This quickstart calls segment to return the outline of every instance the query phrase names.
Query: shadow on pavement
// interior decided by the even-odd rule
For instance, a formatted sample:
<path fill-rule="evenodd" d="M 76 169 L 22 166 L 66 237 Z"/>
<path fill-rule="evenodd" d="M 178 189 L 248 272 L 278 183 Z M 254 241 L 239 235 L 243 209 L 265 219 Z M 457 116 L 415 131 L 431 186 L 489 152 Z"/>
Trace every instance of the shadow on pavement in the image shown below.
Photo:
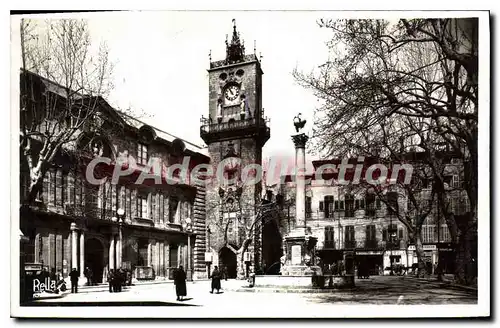
<path fill-rule="evenodd" d="M 117 306 L 121 307 L 126 306 L 200 306 L 198 305 L 188 304 L 184 304 L 172 302 L 150 301 L 110 301 L 108 302 L 105 301 L 101 302 L 33 302 L 21 305 L 21 306 L 26 307 L 72 307 L 107 306 Z"/>

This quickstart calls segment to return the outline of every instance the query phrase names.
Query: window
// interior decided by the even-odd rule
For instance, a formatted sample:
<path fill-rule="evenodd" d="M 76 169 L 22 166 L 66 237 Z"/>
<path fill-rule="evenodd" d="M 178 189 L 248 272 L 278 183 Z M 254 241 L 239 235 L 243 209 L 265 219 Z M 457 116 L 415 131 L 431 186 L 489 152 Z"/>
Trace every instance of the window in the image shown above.
<path fill-rule="evenodd" d="M 148 213 L 148 205 L 147 196 L 145 195 L 138 195 L 137 198 L 137 205 L 138 217 L 143 218 L 149 218 Z"/>
<path fill-rule="evenodd" d="M 422 242 L 425 243 L 430 243 L 434 242 L 434 237 L 435 227 L 430 225 L 424 225 L 422 228 Z"/>
<path fill-rule="evenodd" d="M 366 242 L 365 247 L 368 248 L 377 248 L 376 233 L 376 229 L 375 225 L 367 225 L 366 228 Z"/>
<path fill-rule="evenodd" d="M 345 197 L 345 217 L 354 217 L 355 208 L 354 205 L 354 196 L 350 194 L 346 194 Z"/>
<path fill-rule="evenodd" d="M 354 226 L 350 225 L 345 227 L 345 248 L 355 248 L 356 244 L 355 239 L 355 235 Z"/>
<path fill-rule="evenodd" d="M 325 239 L 324 248 L 328 248 L 332 249 L 335 247 L 334 242 L 334 227 L 330 226 L 326 226 L 324 232 L 325 230 Z"/>
<path fill-rule="evenodd" d="M 230 234 L 232 234 L 234 230 L 235 232 L 236 227 L 237 217 L 237 213 L 235 212 L 226 212 L 222 215 L 224 215 L 224 221 L 227 225 L 227 233 Z"/>
<path fill-rule="evenodd" d="M 168 222 L 173 223 L 175 222 L 175 215 L 177 210 L 178 202 L 177 198 L 173 197 L 170 197 L 168 201 L 169 203 L 168 211 L 169 209 L 168 218 Z"/>
<path fill-rule="evenodd" d="M 398 209 L 398 196 L 397 192 L 388 192 L 387 195 L 387 205 L 388 214 L 391 215 L 395 215 L 399 212 Z"/>
<path fill-rule="evenodd" d="M 451 236 L 448 228 L 446 224 L 445 226 L 441 226 L 441 240 L 444 242 L 450 242 L 451 240 Z"/>
<path fill-rule="evenodd" d="M 329 218 L 333 217 L 334 209 L 334 200 L 333 196 L 325 196 L 324 199 L 324 206 L 325 218 Z"/>
<path fill-rule="evenodd" d="M 307 218 L 311 218 L 312 209 L 311 204 L 311 197 L 307 196 L 306 195 L 305 204 L 305 217 Z"/>
<path fill-rule="evenodd" d="M 375 202 L 375 195 L 369 193 L 367 194 L 366 195 L 366 216 L 373 217 L 376 215 Z"/>
<path fill-rule="evenodd" d="M 452 177 L 452 181 L 451 186 L 454 188 L 460 188 L 460 179 L 459 175 L 453 175 Z"/>
<path fill-rule="evenodd" d="M 376 209 L 379 210 L 381 209 L 381 202 L 379 198 L 377 198 L 376 201 Z"/>
<path fill-rule="evenodd" d="M 147 145 L 140 143 L 138 143 L 137 156 L 137 163 L 144 165 L 146 165 L 148 162 L 148 150 Z"/>
<path fill-rule="evenodd" d="M 139 238 L 137 242 L 138 251 L 137 258 L 137 265 L 140 266 L 147 266 L 148 264 L 148 246 L 149 242 L 148 239 L 140 238 Z"/>

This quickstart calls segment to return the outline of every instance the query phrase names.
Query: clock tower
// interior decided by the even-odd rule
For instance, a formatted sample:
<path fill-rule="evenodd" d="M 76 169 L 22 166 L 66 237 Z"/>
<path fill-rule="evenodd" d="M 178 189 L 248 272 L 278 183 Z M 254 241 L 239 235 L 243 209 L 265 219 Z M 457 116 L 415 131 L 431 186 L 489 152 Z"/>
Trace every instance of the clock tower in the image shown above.
<path fill-rule="evenodd" d="M 209 76 L 209 91 L 208 118 L 202 117 L 200 135 L 207 145 L 214 177 L 206 186 L 206 198 L 207 252 L 206 256 L 207 270 L 211 270 L 216 265 L 226 270 L 229 278 L 243 277 L 251 270 L 259 270 L 261 263 L 261 240 L 260 231 L 256 231 L 252 226 L 262 194 L 262 148 L 270 137 L 269 120 L 263 116 L 262 99 L 262 77 L 263 73 L 259 60 L 255 54 L 246 54 L 244 45 L 233 19 L 233 29 L 231 41 L 226 39 L 226 58 L 218 61 L 210 61 Z"/>

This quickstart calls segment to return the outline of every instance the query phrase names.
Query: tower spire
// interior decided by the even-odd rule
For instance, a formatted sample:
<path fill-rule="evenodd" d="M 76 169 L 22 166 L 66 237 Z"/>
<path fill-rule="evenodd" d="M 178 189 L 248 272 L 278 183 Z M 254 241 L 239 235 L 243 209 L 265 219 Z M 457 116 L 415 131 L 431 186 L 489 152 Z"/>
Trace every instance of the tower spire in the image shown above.
<path fill-rule="evenodd" d="M 226 63 L 230 64 L 242 61 L 244 57 L 245 53 L 245 48 L 243 44 L 240 39 L 240 35 L 237 31 L 236 25 L 236 21 L 233 17 L 232 21 L 233 25 L 233 30 L 231 42 L 229 44 L 226 39 Z"/>

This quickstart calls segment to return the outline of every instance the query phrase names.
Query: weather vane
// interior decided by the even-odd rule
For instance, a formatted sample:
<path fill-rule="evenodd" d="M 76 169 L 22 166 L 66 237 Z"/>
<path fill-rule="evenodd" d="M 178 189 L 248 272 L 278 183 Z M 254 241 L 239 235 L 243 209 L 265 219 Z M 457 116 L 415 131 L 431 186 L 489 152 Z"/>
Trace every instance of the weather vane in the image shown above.
<path fill-rule="evenodd" d="M 293 122 L 294 120 L 294 125 L 297 133 L 299 133 L 300 130 L 303 129 L 306 123 L 306 120 L 302 120 L 301 117 L 301 113 L 298 113 L 298 115 L 294 117 Z"/>

